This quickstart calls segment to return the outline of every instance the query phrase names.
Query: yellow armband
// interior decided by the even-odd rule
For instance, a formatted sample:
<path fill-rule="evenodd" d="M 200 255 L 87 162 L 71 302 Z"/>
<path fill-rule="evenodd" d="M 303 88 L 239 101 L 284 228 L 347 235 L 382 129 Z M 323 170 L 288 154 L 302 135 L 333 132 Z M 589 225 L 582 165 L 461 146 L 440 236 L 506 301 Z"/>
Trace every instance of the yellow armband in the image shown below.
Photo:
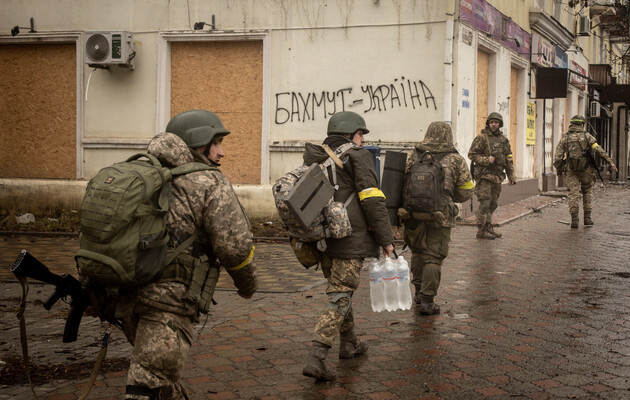
<path fill-rule="evenodd" d="M 464 190 L 473 189 L 475 185 L 474 185 L 473 181 L 469 181 L 464 184 L 456 188 L 458 190 Z"/>
<path fill-rule="evenodd" d="M 385 196 L 383 192 L 379 189 L 374 187 L 366 189 L 365 189 L 358 193 L 360 201 L 361 201 L 367 198 L 374 197 L 381 197 L 385 198 Z"/>
<path fill-rule="evenodd" d="M 252 246 L 252 248 L 249 253 L 246 259 L 240 264 L 234 267 L 230 268 L 225 268 L 231 271 L 235 271 L 240 269 L 244 267 L 250 263 L 252 259 L 254 254 L 255 246 Z"/>

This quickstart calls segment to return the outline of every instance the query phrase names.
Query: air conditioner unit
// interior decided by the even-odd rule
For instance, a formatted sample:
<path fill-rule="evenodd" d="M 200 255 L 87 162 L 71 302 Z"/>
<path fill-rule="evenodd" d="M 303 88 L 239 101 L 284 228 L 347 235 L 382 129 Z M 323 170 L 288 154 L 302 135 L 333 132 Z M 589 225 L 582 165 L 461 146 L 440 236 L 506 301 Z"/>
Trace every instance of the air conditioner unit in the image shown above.
<path fill-rule="evenodd" d="M 133 44 L 133 34 L 123 31 L 116 32 L 86 32 L 85 41 L 84 62 L 91 66 L 100 67 L 119 66 L 134 69 L 134 62 L 135 52 Z"/>
<path fill-rule="evenodd" d="M 589 116 L 589 117 L 594 118 L 599 118 L 601 115 L 601 106 L 599 102 L 595 101 L 591 101 L 590 105 Z"/>
<path fill-rule="evenodd" d="M 590 36 L 590 18 L 587 16 L 581 16 L 579 17 L 578 26 L 578 31 L 577 35 L 580 36 Z"/>

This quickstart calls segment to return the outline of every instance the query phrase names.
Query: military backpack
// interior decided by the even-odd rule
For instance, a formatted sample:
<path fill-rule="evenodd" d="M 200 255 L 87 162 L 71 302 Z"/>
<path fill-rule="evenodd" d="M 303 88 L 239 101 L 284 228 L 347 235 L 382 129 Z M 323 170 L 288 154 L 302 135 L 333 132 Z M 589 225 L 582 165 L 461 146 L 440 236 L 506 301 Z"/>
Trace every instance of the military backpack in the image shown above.
<path fill-rule="evenodd" d="M 588 146 L 584 132 L 569 132 L 567 135 L 567 140 L 566 161 L 569 169 L 576 172 L 580 172 L 585 171 L 588 167 L 588 160 L 586 157 L 585 152 L 589 150 L 587 148 Z"/>
<path fill-rule="evenodd" d="M 172 177 L 197 171 L 218 169 L 202 163 L 187 163 L 172 169 L 162 166 L 158 159 L 152 155 L 141 153 L 102 169 L 89 181 L 80 210 L 80 224 L 79 249 L 75 256 L 80 275 L 88 279 L 87 284 L 106 288 L 132 288 L 155 281 L 164 268 L 174 260 L 176 256 L 191 245 L 197 235 L 192 236 L 175 248 L 171 248 L 166 245 L 169 240 L 166 224 L 166 217 L 168 213 Z"/>
<path fill-rule="evenodd" d="M 287 229 L 292 239 L 291 244 L 300 262 L 307 268 L 316 264 L 319 260 L 318 253 L 326 250 L 326 238 L 342 238 L 351 234 L 352 230 L 346 208 L 355 196 L 354 192 L 345 203 L 333 201 L 334 192 L 338 187 L 336 180 L 336 168 L 343 168 L 343 163 L 340 158 L 345 152 L 353 147 L 354 143 L 347 143 L 333 151 L 325 145 L 323 147 L 329 156 L 324 162 L 307 166 L 303 165 L 287 173 L 276 181 L 272 188 L 275 204 L 283 226 Z"/>
<path fill-rule="evenodd" d="M 438 153 L 434 154 L 428 151 L 422 152 L 416 149 L 417 160 L 411 166 L 409 170 L 405 175 L 402 194 L 403 202 L 402 207 L 410 212 L 417 212 L 433 214 L 437 211 L 442 211 L 449 202 L 444 190 L 445 180 L 445 172 L 443 167 L 440 162 L 448 153 Z"/>

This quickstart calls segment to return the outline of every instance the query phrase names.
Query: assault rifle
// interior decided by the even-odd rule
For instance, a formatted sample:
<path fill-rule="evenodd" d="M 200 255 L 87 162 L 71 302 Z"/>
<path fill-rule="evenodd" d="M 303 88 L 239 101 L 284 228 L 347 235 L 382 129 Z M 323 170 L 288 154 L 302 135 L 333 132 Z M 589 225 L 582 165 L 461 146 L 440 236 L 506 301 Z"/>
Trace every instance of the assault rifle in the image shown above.
<path fill-rule="evenodd" d="M 590 149 L 587 149 L 584 154 L 586 157 L 589 163 L 595 170 L 602 184 L 604 184 L 604 181 L 600 172 L 599 169 L 592 152 Z"/>
<path fill-rule="evenodd" d="M 39 261 L 26 250 L 22 250 L 14 262 L 11 270 L 19 280 L 29 278 L 51 284 L 55 286 L 55 291 L 43 305 L 46 310 L 50 310 L 55 303 L 60 299 L 69 297 L 70 310 L 66 322 L 62 342 L 67 343 L 76 341 L 79 327 L 85 309 L 91 304 L 88 296 L 86 292 L 79 281 L 70 274 L 64 274 L 58 275 L 51 272 L 44 264 Z"/>

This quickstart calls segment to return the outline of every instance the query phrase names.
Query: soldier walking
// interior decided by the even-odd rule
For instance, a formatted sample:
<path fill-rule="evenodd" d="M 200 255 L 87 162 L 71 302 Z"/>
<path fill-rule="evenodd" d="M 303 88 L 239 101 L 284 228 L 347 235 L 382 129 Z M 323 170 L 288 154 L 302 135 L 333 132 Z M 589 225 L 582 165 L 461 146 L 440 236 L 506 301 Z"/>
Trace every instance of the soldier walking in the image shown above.
<path fill-rule="evenodd" d="M 323 144 L 329 146 L 333 151 L 344 144 L 355 143 L 352 147 L 343 154 L 342 159 L 344 167 L 336 169 L 336 180 L 339 186 L 334 195 L 334 201 L 344 202 L 352 196 L 352 200 L 346 205 L 353 233 L 341 239 L 326 239 L 327 247 L 323 255 L 322 270 L 328 282 L 327 290 L 328 300 L 317 321 L 313 335 L 312 350 L 306 361 L 302 374 L 322 381 L 333 381 L 337 375 L 324 363 L 328 353 L 338 334 L 340 336 L 339 359 L 347 359 L 366 353 L 369 344 L 357 339 L 354 328 L 354 315 L 352 305 L 352 297 L 359 285 L 360 273 L 364 257 L 379 257 L 379 245 L 388 257 L 393 251 L 394 239 L 385 204 L 385 197 L 378 187 L 376 171 L 371 153 L 362 147 L 365 140 L 363 136 L 369 132 L 363 118 L 354 112 L 338 112 L 330 118 L 327 131 L 327 136 Z M 304 157 L 305 166 L 323 162 L 329 157 L 323 147 L 308 143 Z"/>
<path fill-rule="evenodd" d="M 221 146 L 224 137 L 230 133 L 214 113 L 204 110 L 192 110 L 176 115 L 168 124 L 165 132 L 157 135 L 150 141 L 147 152 L 159 159 L 162 164 L 171 168 L 193 162 L 203 163 L 213 168 L 177 176 L 172 181 L 171 199 L 166 221 L 169 235 L 169 247 L 174 248 L 192 238 L 192 244 L 180 254 L 161 273 L 157 281 L 123 293 L 117 298 L 108 297 L 107 292 L 91 287 L 93 298 L 102 300 L 92 304 L 105 311 L 115 308 L 115 318 L 122 319 L 122 328 L 133 349 L 128 372 L 125 399 L 144 400 L 171 399 L 189 399 L 181 381 L 187 356 L 193 343 L 193 323 L 198 322 L 201 314 L 207 314 L 221 268 L 225 269 L 232 278 L 240 296 L 251 299 L 257 288 L 254 265 L 252 260 L 254 249 L 250 224 L 229 181 L 217 168 L 225 154 Z"/>
<path fill-rule="evenodd" d="M 465 159 L 458 153 L 453 143 L 451 127 L 447 122 L 432 122 L 428 128 L 423 141 L 417 145 L 413 151 L 408 154 L 405 169 L 405 189 L 403 189 L 403 205 L 398 214 L 404 226 L 404 240 L 412 252 L 410 269 L 412 273 L 412 283 L 415 287 L 415 296 L 414 301 L 421 315 L 439 314 L 440 308 L 434 301 L 441 279 L 441 267 L 448 254 L 451 233 L 460 209 L 453 203 L 461 203 L 470 199 L 473 194 L 474 184 Z M 420 160 L 424 160 L 430 156 L 440 163 L 444 171 L 442 183 L 442 200 L 434 206 L 437 211 L 430 213 L 413 211 L 416 207 L 409 182 L 416 180 L 414 173 L 417 169 L 413 168 Z"/>
<path fill-rule="evenodd" d="M 498 201 L 501 191 L 501 185 L 507 175 L 510 185 L 516 184 L 512 154 L 509 141 L 500 129 L 503 125 L 503 118 L 499 112 L 491 112 L 486 121 L 486 127 L 476 136 L 471 145 L 468 155 L 469 159 L 474 163 L 473 173 L 476 184 L 475 192 L 479 203 L 476 219 L 478 229 L 476 237 L 483 239 L 492 239 L 499 238 L 503 235 L 495 231 L 492 224 L 492 214 L 498 207 Z"/>
<path fill-rule="evenodd" d="M 571 219 L 570 227 L 575 230 L 579 225 L 579 205 L 580 195 L 582 195 L 584 217 L 583 221 L 584 225 L 589 226 L 594 224 L 591 217 L 593 188 L 596 178 L 595 166 L 589 160 L 589 152 L 593 150 L 610 165 L 611 171 L 618 172 L 617 168 L 610 157 L 598 144 L 595 138 L 584 129 L 586 121 L 582 116 L 576 115 L 571 118 L 568 132 L 560 140 L 556 148 L 554 166 L 558 174 L 566 173 L 566 184 L 569 191 L 568 202 Z"/>

